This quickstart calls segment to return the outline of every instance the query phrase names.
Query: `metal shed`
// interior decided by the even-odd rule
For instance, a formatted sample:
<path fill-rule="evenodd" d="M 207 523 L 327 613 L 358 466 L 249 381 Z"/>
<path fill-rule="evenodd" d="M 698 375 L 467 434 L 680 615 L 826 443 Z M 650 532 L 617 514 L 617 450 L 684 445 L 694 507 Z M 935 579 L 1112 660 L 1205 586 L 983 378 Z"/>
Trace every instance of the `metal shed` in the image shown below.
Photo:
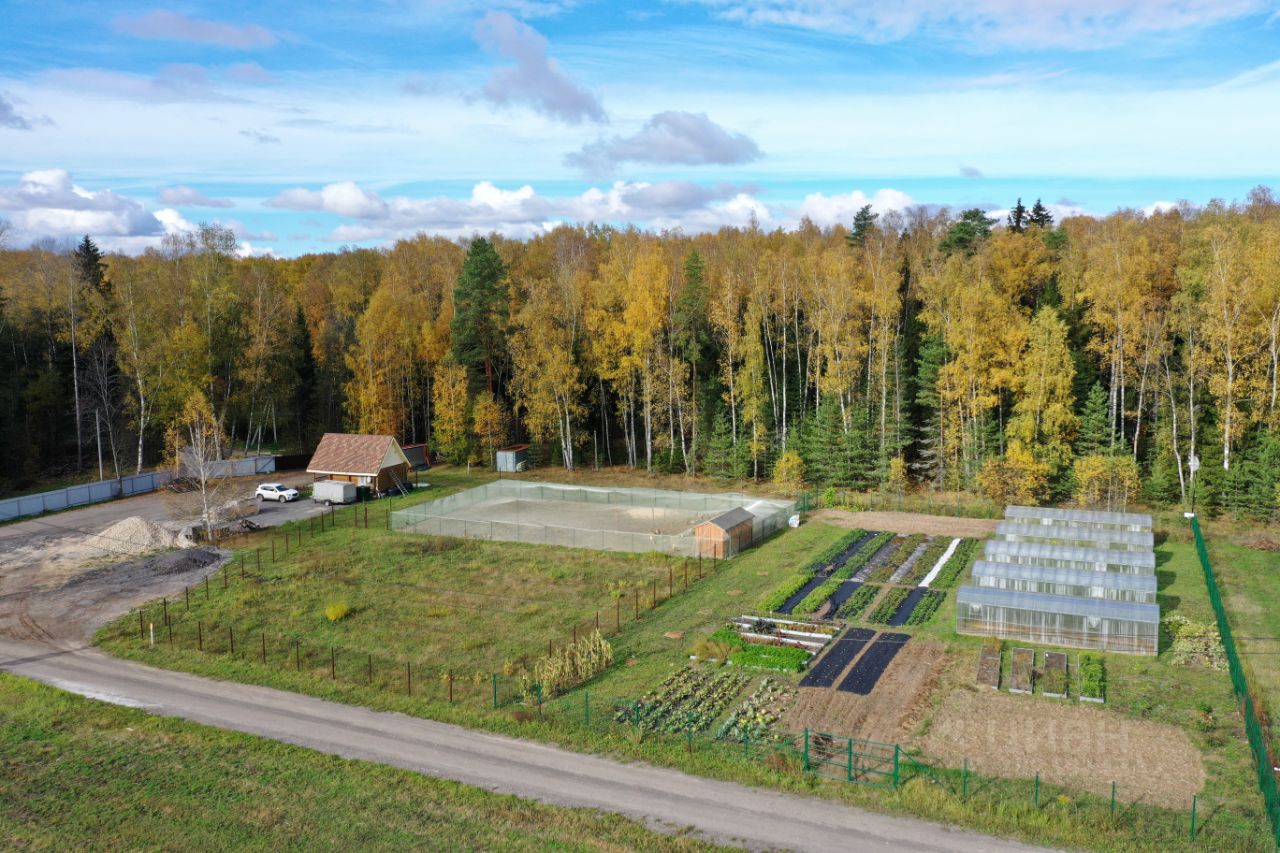
<path fill-rule="evenodd" d="M 527 467 L 529 444 L 519 444 L 498 449 L 495 454 L 495 468 L 498 472 L 513 473 L 524 471 Z"/>
<path fill-rule="evenodd" d="M 732 556 L 748 547 L 752 543 L 755 515 L 743 508 L 737 507 L 695 526 L 694 533 L 698 543 L 699 555 L 718 559 Z"/>

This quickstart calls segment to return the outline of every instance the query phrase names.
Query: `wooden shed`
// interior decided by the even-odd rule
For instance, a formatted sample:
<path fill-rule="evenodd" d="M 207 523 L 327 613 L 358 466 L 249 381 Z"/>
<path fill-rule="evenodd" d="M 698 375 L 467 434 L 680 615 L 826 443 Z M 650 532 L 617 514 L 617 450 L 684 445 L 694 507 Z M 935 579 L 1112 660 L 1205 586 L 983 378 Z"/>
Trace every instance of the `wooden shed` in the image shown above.
<path fill-rule="evenodd" d="M 396 439 L 391 436 L 326 433 L 322 438 L 306 470 L 318 479 L 330 479 L 348 482 L 367 487 L 379 494 L 404 490 L 411 476 L 411 465 Z"/>
<path fill-rule="evenodd" d="M 730 557 L 749 547 L 752 541 L 754 517 L 748 510 L 738 507 L 697 525 L 694 529 L 700 555 L 720 559 Z"/>

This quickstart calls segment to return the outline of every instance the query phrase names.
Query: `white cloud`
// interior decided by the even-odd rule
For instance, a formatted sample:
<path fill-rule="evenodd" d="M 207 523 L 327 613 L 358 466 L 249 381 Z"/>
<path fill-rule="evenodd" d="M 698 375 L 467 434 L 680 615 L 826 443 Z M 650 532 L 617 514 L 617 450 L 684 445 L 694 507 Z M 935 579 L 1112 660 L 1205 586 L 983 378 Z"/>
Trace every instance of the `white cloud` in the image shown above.
<path fill-rule="evenodd" d="M 1159 200 L 1142 208 L 1144 215 L 1149 217 L 1159 213 L 1164 213 L 1176 209 L 1180 206 L 1175 202 Z"/>
<path fill-rule="evenodd" d="M 753 161 L 761 156 L 760 149 L 752 139 L 744 134 L 731 132 L 712 121 L 706 114 L 677 111 L 666 111 L 651 116 L 640 130 L 630 136 L 616 136 L 587 144 L 579 151 L 566 156 L 565 163 L 594 177 L 609 176 L 622 162 L 678 165 L 739 164 Z"/>
<path fill-rule="evenodd" d="M 585 121 L 603 122 L 607 120 L 603 106 L 597 97 L 580 86 L 561 71 L 558 63 L 547 55 L 548 41 L 535 30 L 504 12 L 489 12 L 477 25 L 476 38 L 484 47 L 515 61 L 515 66 L 497 69 L 483 87 L 482 97 L 497 105 L 523 103 L 550 117 L 575 124 Z"/>
<path fill-rule="evenodd" d="M 762 25 L 775 25 L 842 33 L 870 42 L 893 42 L 918 34 L 985 49 L 990 47 L 1092 49 L 1114 46 L 1141 36 L 1197 29 L 1276 10 L 1275 0 L 1046 0 L 1031 4 L 1004 0 L 697 0 L 727 19 Z"/>
<path fill-rule="evenodd" d="M 859 189 L 846 194 L 828 195 L 819 192 L 807 195 L 795 213 L 797 218 L 806 217 L 819 226 L 828 227 L 837 224 L 849 225 L 857 211 L 870 204 L 874 213 L 883 214 L 893 211 L 903 211 L 917 204 L 908 194 L 894 189 L 884 188 L 869 196 Z"/>
<path fill-rule="evenodd" d="M 49 123 L 48 118 L 33 119 L 20 113 L 16 105 L 2 93 L 0 93 L 0 128 L 5 128 L 17 130 L 32 130 L 35 123 Z"/>
<path fill-rule="evenodd" d="M 277 37 L 270 30 L 258 25 L 238 25 L 205 19 L 193 18 L 178 12 L 158 10 L 140 16 L 117 16 L 112 23 L 117 30 L 138 38 L 189 42 L 245 50 L 270 47 L 277 43 Z"/>
<path fill-rule="evenodd" d="M 281 143 L 281 138 L 267 132 L 246 129 L 239 131 L 239 135 L 249 139 L 259 144 L 277 144 Z"/>
<path fill-rule="evenodd" d="M 154 236 L 163 233 L 162 220 L 137 202 L 107 190 L 92 192 L 75 185 L 66 170 L 53 169 L 28 172 L 14 185 L 0 185 L 0 209 L 6 212 L 20 238 L 63 237 L 90 234 L 109 237 Z"/>
<path fill-rule="evenodd" d="M 329 184 L 319 191 L 298 188 L 285 190 L 266 202 L 267 206 L 303 211 L 322 211 L 355 218 L 384 218 L 389 210 L 388 205 L 376 193 L 362 189 L 352 181 Z"/>
<path fill-rule="evenodd" d="M 56 69 L 48 72 L 46 76 L 54 84 L 70 90 L 110 96 L 146 104 L 234 100 L 213 87 L 205 67 L 193 64 L 171 64 L 164 67 L 153 76 L 91 68 Z"/>
<path fill-rule="evenodd" d="M 163 204 L 193 207 L 226 208 L 234 207 L 234 203 L 230 199 L 210 198 L 197 190 L 187 186 L 163 187 L 158 196 L 158 201 Z"/>
<path fill-rule="evenodd" d="M 274 80 L 274 76 L 257 62 L 233 63 L 227 70 L 227 74 L 231 79 L 241 83 L 260 84 L 270 83 Z"/>

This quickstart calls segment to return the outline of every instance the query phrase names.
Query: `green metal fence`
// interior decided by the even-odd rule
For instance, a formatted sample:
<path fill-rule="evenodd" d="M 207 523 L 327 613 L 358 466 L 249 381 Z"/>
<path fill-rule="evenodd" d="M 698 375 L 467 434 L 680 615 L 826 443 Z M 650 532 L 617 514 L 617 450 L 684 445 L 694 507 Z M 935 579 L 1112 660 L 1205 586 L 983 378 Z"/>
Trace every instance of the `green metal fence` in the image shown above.
<path fill-rule="evenodd" d="M 1204 573 L 1210 599 L 1216 618 L 1227 660 L 1233 688 L 1241 705 L 1247 737 L 1254 757 L 1258 781 L 1271 822 L 1277 845 L 1280 845 L 1280 800 L 1272 760 L 1253 695 L 1250 691 L 1240 657 L 1222 601 L 1221 595 L 1197 518 L 1191 515 L 1190 521 L 1198 554 Z"/>
<path fill-rule="evenodd" d="M 897 745 L 812 731 L 806 728 L 803 733 L 803 758 L 805 770 L 857 783 L 896 788 L 901 782 L 901 748 Z"/>

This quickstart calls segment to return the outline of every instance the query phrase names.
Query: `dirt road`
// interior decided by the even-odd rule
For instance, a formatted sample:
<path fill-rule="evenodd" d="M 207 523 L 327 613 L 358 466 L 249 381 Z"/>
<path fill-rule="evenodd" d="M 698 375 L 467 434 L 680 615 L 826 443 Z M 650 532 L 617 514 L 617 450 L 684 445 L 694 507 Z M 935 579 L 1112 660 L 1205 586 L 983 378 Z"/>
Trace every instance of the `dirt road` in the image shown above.
<path fill-rule="evenodd" d="M 984 538 L 995 532 L 999 519 L 981 519 L 890 511 L 869 511 L 857 512 L 834 509 L 824 509 L 812 513 L 810 517 L 840 527 L 913 534 Z"/>
<path fill-rule="evenodd" d="M 753 849 L 951 853 L 1022 851 L 1039 849 L 911 819 L 874 814 L 817 798 L 798 797 L 711 780 L 651 766 L 631 764 L 392 713 L 379 712 L 265 688 L 209 680 L 114 659 L 93 650 L 58 650 L 42 645 L 0 639 L 0 668 L 90 697 L 291 743 L 342 757 L 379 762 L 496 791 L 566 806 L 585 806 L 623 814 L 654 827 L 674 831 L 689 827 L 708 838 Z"/>

